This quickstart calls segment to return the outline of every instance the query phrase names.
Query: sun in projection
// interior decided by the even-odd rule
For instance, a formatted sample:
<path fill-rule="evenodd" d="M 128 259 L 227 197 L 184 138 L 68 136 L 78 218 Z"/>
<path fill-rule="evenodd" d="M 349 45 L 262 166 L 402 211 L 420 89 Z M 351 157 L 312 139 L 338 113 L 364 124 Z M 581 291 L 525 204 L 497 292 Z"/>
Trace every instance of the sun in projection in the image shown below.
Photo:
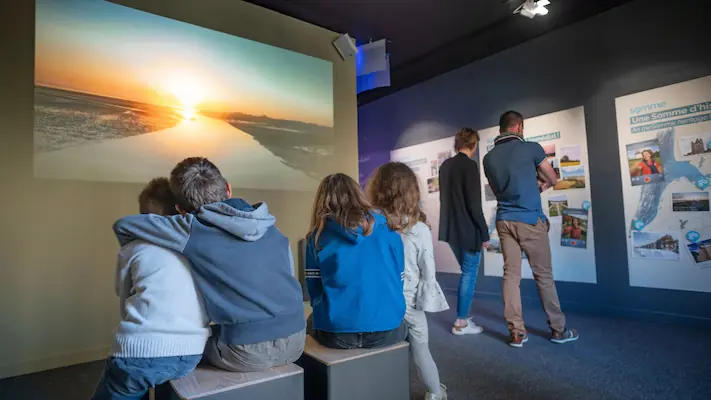
<path fill-rule="evenodd" d="M 169 92 L 176 97 L 180 104 L 180 109 L 179 111 L 184 120 L 188 121 L 196 119 L 197 115 L 196 107 L 203 99 L 203 95 L 199 85 L 196 80 L 184 75 L 172 77 L 168 86 L 169 88 Z"/>

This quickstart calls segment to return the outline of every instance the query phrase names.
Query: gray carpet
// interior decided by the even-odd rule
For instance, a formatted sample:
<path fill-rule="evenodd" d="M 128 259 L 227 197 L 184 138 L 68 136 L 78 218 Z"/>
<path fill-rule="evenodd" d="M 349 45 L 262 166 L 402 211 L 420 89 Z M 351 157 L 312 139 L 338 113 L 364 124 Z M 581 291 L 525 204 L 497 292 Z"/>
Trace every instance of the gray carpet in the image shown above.
<path fill-rule="evenodd" d="M 486 329 L 482 335 L 455 337 L 449 332 L 454 310 L 430 315 L 431 348 L 452 400 L 503 399 L 590 400 L 615 399 L 711 399 L 711 336 L 709 332 L 688 326 L 668 325 L 574 314 L 568 315 L 569 325 L 580 330 L 581 341 L 558 346 L 549 342 L 544 313 L 537 307 L 525 308 L 525 316 L 532 336 L 521 350 L 506 346 L 507 331 L 502 318 L 503 308 L 498 300 L 476 299 L 474 307 L 475 320 Z M 86 400 L 92 392 L 102 368 L 101 361 L 13 378 L 0 380 L 0 400 Z M 425 390 L 413 370 L 412 399 L 421 399 Z M 450 297 L 450 306 L 456 306 L 456 298 Z"/>
<path fill-rule="evenodd" d="M 440 370 L 442 382 L 448 386 L 453 400 L 476 399 L 544 399 L 548 400 L 619 399 L 711 399 L 711 334 L 690 326 L 666 325 L 568 313 L 568 325 L 578 329 L 581 337 L 579 341 L 558 346 L 548 341 L 549 333 L 541 307 L 524 307 L 524 315 L 531 338 L 522 349 L 509 348 L 506 343 L 508 333 L 503 318 L 503 306 L 500 301 L 475 299 L 473 308 L 476 322 L 485 328 L 485 332 L 476 336 L 455 337 L 450 334 L 451 322 L 455 316 L 454 310 L 430 315 L 430 346 Z M 425 392 L 418 382 L 413 382 L 412 396 Z M 449 296 L 450 307 L 456 307 L 456 297 Z"/>

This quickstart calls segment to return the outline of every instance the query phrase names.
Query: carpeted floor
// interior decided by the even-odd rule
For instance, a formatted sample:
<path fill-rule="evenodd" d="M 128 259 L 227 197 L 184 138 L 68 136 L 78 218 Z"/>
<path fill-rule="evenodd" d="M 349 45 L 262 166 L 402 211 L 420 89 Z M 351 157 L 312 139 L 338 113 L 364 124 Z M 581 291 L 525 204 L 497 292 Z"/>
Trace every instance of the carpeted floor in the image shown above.
<path fill-rule="evenodd" d="M 499 301 L 476 299 L 474 309 L 477 323 L 485 327 L 485 333 L 475 336 L 455 337 L 449 332 L 454 310 L 430 315 L 430 344 L 444 383 L 449 387 L 450 400 L 506 399 L 584 400 L 631 399 L 711 399 L 711 336 L 709 332 L 687 326 L 667 325 L 573 314 L 568 315 L 569 325 L 580 330 L 581 338 L 578 342 L 562 345 L 550 344 L 544 315 L 539 308 L 525 308 L 525 316 L 532 336 L 521 350 L 506 346 L 507 331 L 502 318 L 503 308 Z M 102 363 L 96 362 L 13 378 L 0 380 L 0 400 L 88 400 L 101 371 Z M 413 370 L 412 399 L 422 399 L 425 390 Z M 456 298 L 450 297 L 450 306 L 456 305 Z"/>
<path fill-rule="evenodd" d="M 503 317 L 503 306 L 500 301 L 475 299 L 474 308 L 475 321 L 486 329 L 483 334 L 456 338 L 450 334 L 450 325 L 455 315 L 454 310 L 430 315 L 430 347 L 440 370 L 442 382 L 449 387 L 450 398 L 454 400 L 501 399 L 593 400 L 612 399 L 711 399 L 711 333 L 688 326 L 666 325 L 569 313 L 567 317 L 569 326 L 578 329 L 581 337 L 579 341 L 558 346 L 548 341 L 549 333 L 541 307 L 524 307 L 524 315 L 530 335 L 529 341 L 520 349 L 510 348 L 506 343 L 508 334 Z M 412 387 L 413 398 L 426 390 L 415 381 Z M 452 308 L 456 307 L 456 297 L 448 297 Z"/>

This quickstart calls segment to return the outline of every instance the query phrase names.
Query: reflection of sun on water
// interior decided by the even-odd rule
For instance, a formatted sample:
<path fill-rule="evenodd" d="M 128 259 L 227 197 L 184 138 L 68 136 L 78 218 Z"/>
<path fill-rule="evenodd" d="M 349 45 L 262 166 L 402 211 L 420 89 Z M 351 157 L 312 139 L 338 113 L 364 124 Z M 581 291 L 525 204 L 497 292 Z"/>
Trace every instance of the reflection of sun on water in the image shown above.
<path fill-rule="evenodd" d="M 195 119 L 197 116 L 197 111 L 195 107 L 199 104 L 202 99 L 202 95 L 200 91 L 199 87 L 185 77 L 182 77 L 171 82 L 171 91 L 181 104 L 181 108 L 180 112 L 183 118 L 187 121 Z"/>
<path fill-rule="evenodd" d="M 196 110 L 192 107 L 184 107 L 180 112 L 184 119 L 187 120 L 191 120 L 195 118 L 196 116 Z"/>

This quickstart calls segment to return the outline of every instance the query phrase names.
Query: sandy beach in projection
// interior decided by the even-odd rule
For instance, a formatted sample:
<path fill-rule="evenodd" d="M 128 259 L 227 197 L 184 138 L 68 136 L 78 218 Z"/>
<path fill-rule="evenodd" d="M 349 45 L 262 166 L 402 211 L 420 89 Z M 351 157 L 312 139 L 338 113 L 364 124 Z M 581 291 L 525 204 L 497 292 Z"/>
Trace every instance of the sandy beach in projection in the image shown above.
<path fill-rule="evenodd" d="M 186 120 L 171 128 L 135 136 L 70 147 L 59 150 L 34 154 L 35 177 L 40 178 L 94 181 L 145 183 L 157 175 L 168 175 L 173 166 L 188 154 L 204 156 L 214 162 L 235 188 L 295 190 L 307 190 L 315 188 L 319 182 L 301 171 L 290 167 L 246 133 L 224 121 L 199 115 L 193 120 Z"/>

